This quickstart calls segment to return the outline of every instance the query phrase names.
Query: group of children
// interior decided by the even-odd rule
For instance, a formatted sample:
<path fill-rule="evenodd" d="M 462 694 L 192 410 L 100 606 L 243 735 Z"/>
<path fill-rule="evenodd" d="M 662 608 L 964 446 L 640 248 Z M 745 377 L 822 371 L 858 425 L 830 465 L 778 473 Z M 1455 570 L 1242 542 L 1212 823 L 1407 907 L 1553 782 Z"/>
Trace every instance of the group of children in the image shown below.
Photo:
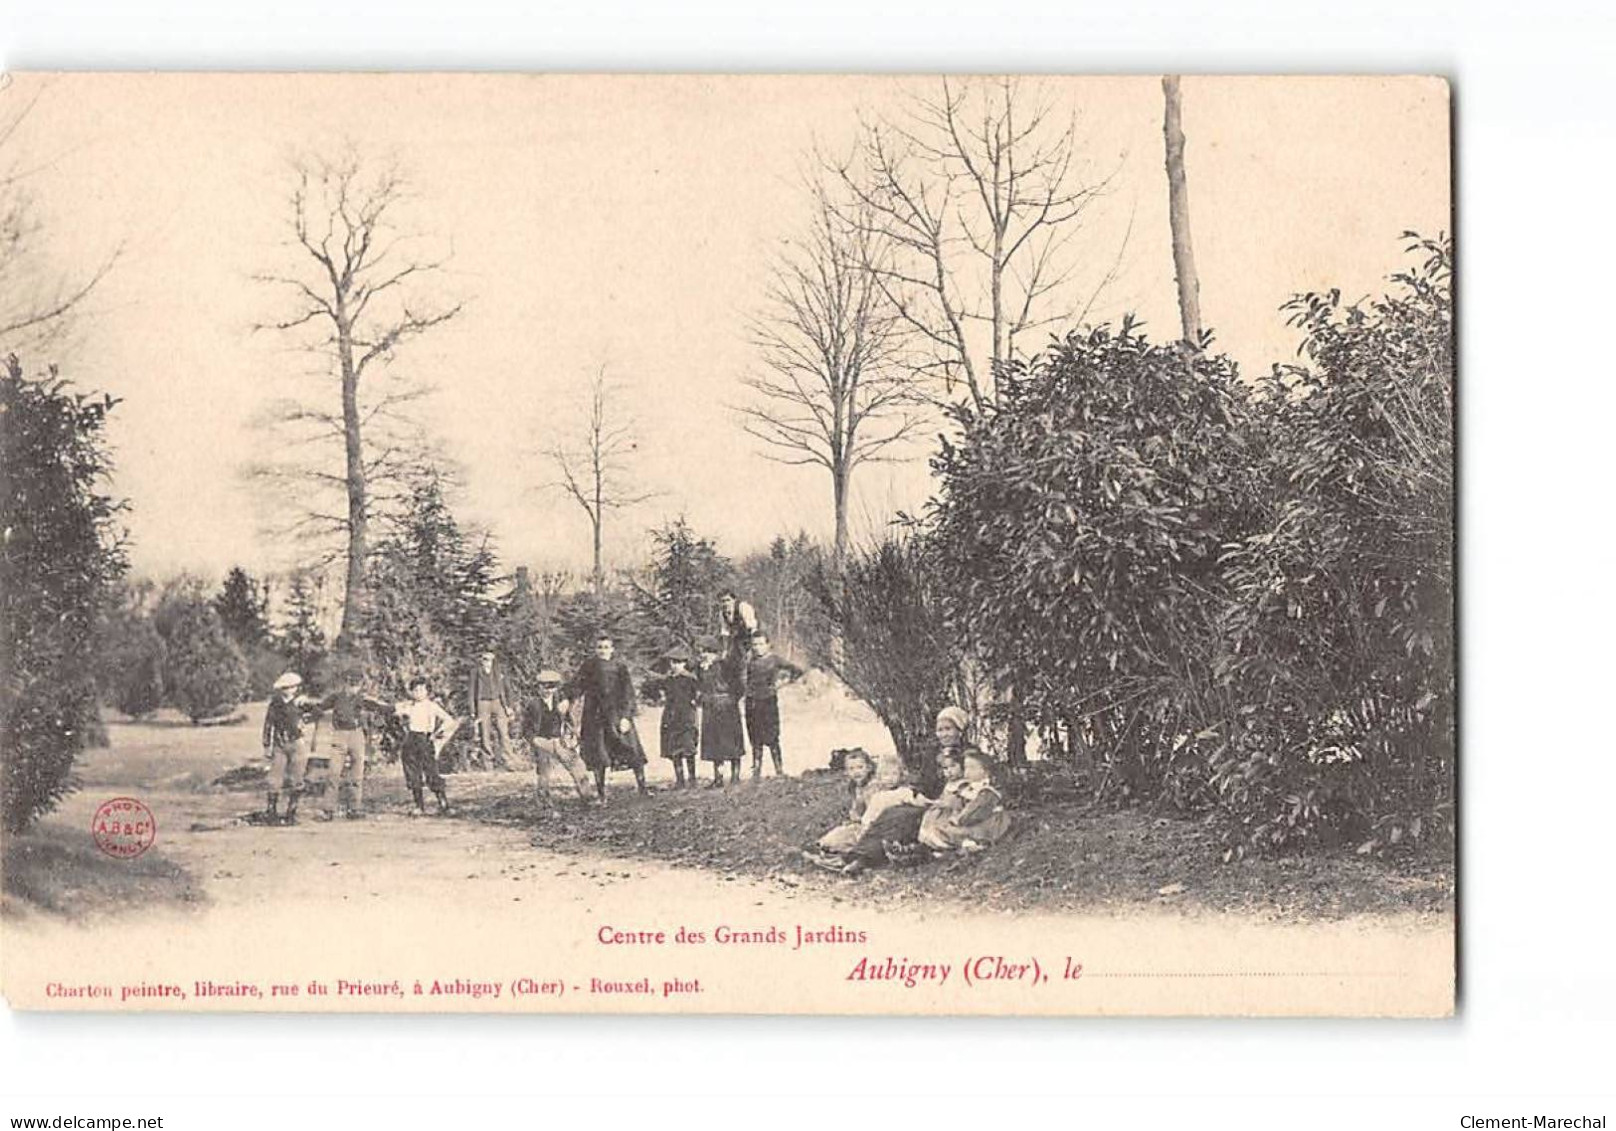
<path fill-rule="evenodd" d="M 660 734 L 662 756 L 673 763 L 676 789 L 698 786 L 697 757 L 712 767 L 711 787 L 724 787 L 726 765 L 731 785 L 739 781 L 748 740 L 751 746 L 753 779 L 762 777 L 764 751 L 768 752 L 776 777 L 784 774 L 778 690 L 782 677 L 801 675 L 800 667 L 773 653 L 766 633 L 751 632 L 744 652 L 737 647 L 726 650 L 716 637 L 704 637 L 697 642 L 693 671 L 691 654 L 681 648 L 672 649 L 657 662 L 662 674 L 652 689 L 664 703 Z"/>
<path fill-rule="evenodd" d="M 412 816 L 424 813 L 424 793 L 430 788 L 440 814 L 449 813 L 446 785 L 438 767 L 438 754 L 459 727 L 459 721 L 431 698 L 428 680 L 418 677 L 408 682 L 409 699 L 390 705 L 363 695 L 361 673 L 351 669 L 343 675 L 339 689 L 318 700 L 302 695 L 303 677 L 290 671 L 276 679 L 263 724 L 263 748 L 269 763 L 266 809 L 262 815 L 263 824 L 295 825 L 309 760 L 318 751 L 328 756 L 330 769 L 319 817 L 362 819 L 368 740 L 367 716 L 389 717 L 400 733 L 400 759 L 413 801 Z M 283 795 L 287 803 L 284 812 L 279 808 Z"/>
<path fill-rule="evenodd" d="M 939 779 L 935 797 L 907 782 L 901 766 L 894 760 L 883 764 L 861 748 L 840 751 L 849 784 L 850 804 L 847 818 L 803 851 L 805 859 L 814 866 L 853 876 L 874 865 L 915 865 L 939 855 L 976 852 L 1000 840 L 1009 832 L 1011 819 L 998 787 L 993 783 L 993 759 L 964 741 L 970 717 L 960 708 L 949 705 L 938 714 L 935 730 L 938 746 L 933 760 Z"/>
<path fill-rule="evenodd" d="M 970 716 L 950 705 L 935 720 L 936 751 L 916 785 L 895 759 L 879 762 L 862 748 L 840 751 L 851 795 L 848 816 L 803 853 L 813 865 L 851 876 L 875 864 L 916 864 L 939 854 L 974 852 L 1003 838 L 1011 820 L 993 777 L 993 761 L 965 741 Z M 338 689 L 318 700 L 302 695 L 303 679 L 292 671 L 278 678 L 264 718 L 263 746 L 270 765 L 264 823 L 295 824 L 309 757 L 322 752 L 331 764 L 319 817 L 362 819 L 369 724 L 381 719 L 391 729 L 412 801 L 411 815 L 423 815 L 429 790 L 441 815 L 451 811 L 438 757 L 461 723 L 433 698 L 426 678 L 410 679 L 406 701 L 390 704 L 363 695 L 360 671 L 348 669 Z M 777 776 L 785 774 L 778 695 L 781 678 L 801 674 L 798 666 L 774 654 L 747 606 L 725 595 L 719 635 L 698 639 L 694 655 L 678 646 L 659 658 L 651 693 L 663 701 L 659 752 L 673 764 L 676 789 L 699 786 L 698 760 L 711 765 L 714 788 L 738 783 L 748 743 L 754 780 L 762 776 L 765 750 Z M 540 803 L 550 805 L 549 779 L 556 764 L 565 769 L 582 801 L 605 801 L 608 770 L 629 769 L 644 794 L 646 757 L 634 723 L 638 700 L 629 667 L 616 657 L 613 637 L 603 631 L 570 682 L 553 669 L 539 672 L 531 695 L 521 702 L 521 735 L 533 757 Z M 471 697 L 487 746 L 497 737 L 501 760 L 513 695 L 486 652 L 473 676 Z"/>
<path fill-rule="evenodd" d="M 425 793 L 431 791 L 440 814 L 449 812 L 446 784 L 439 767 L 439 755 L 461 722 L 433 698 L 428 680 L 418 677 L 408 682 L 409 699 L 392 705 L 363 695 L 360 671 L 348 669 L 338 689 L 320 700 L 303 695 L 302 676 L 289 671 L 277 679 L 265 715 L 262 744 L 270 768 L 263 824 L 295 824 L 310 757 L 325 755 L 331 763 L 319 818 L 362 819 L 368 735 L 378 720 L 393 730 L 415 816 L 425 813 Z M 761 776 L 765 750 L 778 776 L 785 773 L 777 691 L 782 676 L 802 674 L 798 666 L 772 653 L 767 635 L 744 621 L 745 607 L 727 597 L 723 622 L 736 630 L 698 640 L 695 660 L 681 647 L 669 651 L 656 664 L 659 676 L 652 691 L 662 699 L 661 756 L 673 762 L 676 789 L 698 785 L 697 758 L 712 765 L 714 787 L 738 781 L 746 744 L 751 741 L 753 778 Z M 520 710 L 522 738 L 532 755 L 541 803 L 550 803 L 549 778 L 557 763 L 568 773 L 580 799 L 605 802 L 608 770 L 631 769 L 640 793 L 646 793 L 645 756 L 635 725 L 636 691 L 628 666 L 616 657 L 612 636 L 602 631 L 594 641 L 594 652 L 567 683 L 556 670 L 541 671 Z M 471 694 L 487 757 L 496 753 L 502 766 L 512 694 L 487 652 L 473 673 Z M 575 723 L 573 704 L 582 704 Z"/>

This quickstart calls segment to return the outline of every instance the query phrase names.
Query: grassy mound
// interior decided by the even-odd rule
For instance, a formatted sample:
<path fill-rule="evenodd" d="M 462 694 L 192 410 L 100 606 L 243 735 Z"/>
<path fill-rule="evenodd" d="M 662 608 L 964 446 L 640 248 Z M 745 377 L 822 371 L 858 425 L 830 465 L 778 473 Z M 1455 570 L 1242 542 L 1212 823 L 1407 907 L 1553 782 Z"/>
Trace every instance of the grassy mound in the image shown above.
<path fill-rule="evenodd" d="M 533 845 L 560 852 L 591 849 L 827 890 L 859 902 L 938 901 L 987 909 L 1133 913 L 1145 906 L 1188 911 L 1236 911 L 1277 918 L 1338 918 L 1356 914 L 1406 912 L 1446 915 L 1452 908 L 1452 872 L 1434 860 L 1382 861 L 1337 852 L 1221 863 L 1217 834 L 1201 821 L 1097 809 L 1085 798 L 1060 797 L 1026 801 L 1014 811 L 1016 825 L 1007 841 L 974 856 L 942 859 L 920 867 L 869 872 L 856 881 L 822 873 L 801 861 L 799 851 L 842 818 L 847 808 L 842 777 L 824 772 L 715 790 L 659 791 L 644 799 L 617 788 L 605 809 L 587 809 L 569 800 L 544 813 L 526 793 L 463 797 L 457 802 L 464 817 L 531 829 Z"/>

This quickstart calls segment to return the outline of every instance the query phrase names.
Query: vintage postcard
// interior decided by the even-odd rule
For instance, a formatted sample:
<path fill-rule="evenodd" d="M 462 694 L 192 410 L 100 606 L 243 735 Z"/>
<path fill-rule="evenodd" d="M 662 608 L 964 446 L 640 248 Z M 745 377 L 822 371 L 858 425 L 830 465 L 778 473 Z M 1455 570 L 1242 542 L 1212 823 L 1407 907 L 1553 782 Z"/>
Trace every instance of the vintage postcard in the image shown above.
<path fill-rule="evenodd" d="M 0 483 L 3 487 L 3 993 L 16 1010 L 1446 1016 L 1455 1008 L 1454 371 L 1449 87 L 1432 77 L 23 74 L 0 89 Z"/>

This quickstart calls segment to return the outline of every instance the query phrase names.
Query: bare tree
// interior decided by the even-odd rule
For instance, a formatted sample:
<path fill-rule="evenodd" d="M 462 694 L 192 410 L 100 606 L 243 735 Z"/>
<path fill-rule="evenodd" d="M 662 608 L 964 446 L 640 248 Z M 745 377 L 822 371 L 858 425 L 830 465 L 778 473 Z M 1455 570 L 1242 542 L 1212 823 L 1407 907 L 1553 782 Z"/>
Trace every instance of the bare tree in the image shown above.
<path fill-rule="evenodd" d="M 20 155 L 23 127 L 48 87 L 42 82 L 30 92 L 18 90 L 12 76 L 0 76 L 0 355 L 42 346 L 58 338 L 66 330 L 73 312 L 109 272 L 119 256 L 116 249 L 90 273 L 77 278 L 53 270 L 45 242 L 45 224 L 28 180 L 51 166 L 50 158 L 28 160 Z"/>
<path fill-rule="evenodd" d="M 1081 304 L 1065 293 L 1073 273 L 1069 244 L 1106 182 L 1086 179 L 1074 120 L 1060 120 L 1039 88 L 1018 78 L 942 80 L 937 97 L 917 99 L 907 116 L 864 123 L 852 158 L 831 167 L 854 203 L 840 218 L 870 236 L 867 264 L 886 300 L 924 350 L 916 371 L 940 380 L 949 398 L 961 384 L 978 410 L 995 400 L 997 368 L 1015 355 L 1018 338 L 1030 330 L 1076 315 Z"/>
<path fill-rule="evenodd" d="M 294 445 L 314 455 L 313 461 L 285 461 L 258 471 L 269 477 L 330 490 L 339 497 L 332 506 L 305 505 L 295 527 L 301 534 L 343 534 L 346 577 L 338 646 L 356 642 L 365 605 L 365 582 L 378 483 L 403 481 L 422 460 L 404 409 L 428 391 L 422 386 L 390 378 L 372 390 L 372 378 L 385 372 L 401 347 L 459 314 L 462 305 L 422 303 L 412 292 L 422 280 L 441 271 L 446 260 L 418 251 L 419 237 L 401 232 L 393 221 L 405 194 L 406 182 L 393 164 L 368 162 L 351 145 L 334 157 L 314 156 L 294 160 L 295 185 L 289 202 L 292 270 L 258 276 L 292 297 L 292 311 L 262 327 L 295 335 L 301 347 L 320 359 L 316 371 L 326 390 L 318 401 L 287 401 L 275 407 L 277 422 L 298 432 Z M 341 460 L 321 459 L 340 450 Z"/>
<path fill-rule="evenodd" d="M 858 222 L 844 223 L 824 184 L 813 185 L 814 210 L 806 236 L 790 243 L 772 265 L 761 312 L 754 319 L 750 336 L 761 357 L 762 372 L 744 379 L 756 399 L 740 408 L 744 430 L 765 444 L 764 456 L 783 464 L 824 468 L 831 480 L 834 513 L 833 568 L 839 577 L 847 553 L 849 496 L 853 474 L 860 465 L 883 460 L 918 426 L 924 401 L 900 355 L 903 339 L 900 319 L 868 265 L 875 257 L 869 209 L 848 208 Z"/>
<path fill-rule="evenodd" d="M 631 422 L 620 416 L 617 406 L 618 389 L 607 380 L 606 367 L 601 365 L 590 381 L 584 424 L 575 443 L 554 445 L 548 453 L 558 472 L 553 484 L 579 505 L 589 518 L 592 532 L 592 587 L 597 600 L 604 592 L 603 533 L 606 517 L 610 512 L 634 506 L 654 496 L 655 492 L 636 492 L 628 484 L 632 472 L 628 458 L 638 445 Z"/>
<path fill-rule="evenodd" d="M 1199 302 L 1199 285 L 1191 244 L 1187 185 L 1184 168 L 1185 140 L 1182 129 L 1182 111 L 1179 76 L 1163 76 L 1165 161 L 1169 190 L 1169 211 L 1175 272 L 1184 344 L 1193 351 L 1201 348 L 1202 330 Z"/>

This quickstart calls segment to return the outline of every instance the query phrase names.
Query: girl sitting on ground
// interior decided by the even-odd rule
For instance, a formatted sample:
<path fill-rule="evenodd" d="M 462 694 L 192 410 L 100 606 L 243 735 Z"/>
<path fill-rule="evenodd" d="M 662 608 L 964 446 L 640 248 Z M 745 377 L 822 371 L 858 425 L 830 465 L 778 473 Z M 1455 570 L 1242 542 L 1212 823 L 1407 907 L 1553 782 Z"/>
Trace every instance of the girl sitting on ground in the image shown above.
<path fill-rule="evenodd" d="M 987 756 L 971 748 L 962 753 L 963 777 L 955 794 L 962 804 L 957 812 L 949 812 L 928 824 L 924 822 L 918 833 L 920 843 L 935 851 L 977 851 L 1002 839 L 1010 829 L 1010 815 L 1006 810 L 1002 796 L 992 781 L 992 763 Z"/>
<path fill-rule="evenodd" d="M 939 824 L 955 820 L 968 804 L 963 792 L 968 783 L 963 774 L 963 754 L 957 749 L 942 749 L 937 755 L 936 763 L 943 783 L 941 795 L 931 803 L 923 817 L 917 838 L 921 845 L 931 847 L 931 840 L 937 839 L 935 831 Z"/>
<path fill-rule="evenodd" d="M 862 749 L 845 751 L 845 771 L 849 779 L 851 796 L 848 820 L 832 829 L 805 853 L 805 858 L 814 865 L 847 875 L 856 875 L 868 867 L 887 862 L 887 844 L 913 845 L 926 809 L 926 800 L 912 788 L 893 777 L 893 771 L 878 772 L 876 761 Z"/>

